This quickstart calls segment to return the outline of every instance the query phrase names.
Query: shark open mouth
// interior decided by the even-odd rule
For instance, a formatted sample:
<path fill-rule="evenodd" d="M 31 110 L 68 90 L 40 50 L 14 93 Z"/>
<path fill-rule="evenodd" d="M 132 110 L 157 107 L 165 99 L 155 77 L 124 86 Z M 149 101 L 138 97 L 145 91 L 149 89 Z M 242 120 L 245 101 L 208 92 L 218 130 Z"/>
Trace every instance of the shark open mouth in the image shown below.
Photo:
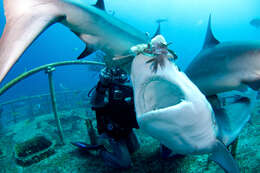
<path fill-rule="evenodd" d="M 169 148 L 174 148 L 177 155 L 178 154 L 195 154 L 200 152 L 207 153 L 212 149 L 213 143 L 215 140 L 215 134 L 211 126 L 211 117 L 202 115 L 202 119 L 198 118 L 197 114 L 204 114 L 204 111 L 201 112 L 199 107 L 196 107 L 194 103 L 187 98 L 182 87 L 167 79 L 169 77 L 166 72 L 165 76 L 154 76 L 148 80 L 143 85 L 143 89 L 139 92 L 141 92 L 138 102 L 143 109 L 139 113 L 137 116 L 138 123 L 141 129 L 151 136 L 159 140 L 163 144 Z M 198 141 L 193 143 L 192 141 Z"/>
<path fill-rule="evenodd" d="M 147 112 L 161 109 L 178 104 L 179 103 L 183 100 L 184 100 L 184 94 L 180 88 L 171 82 L 159 77 L 156 77 L 152 79 L 145 83 L 145 86 L 143 90 L 142 98 L 144 105 L 145 112 Z"/>
<path fill-rule="evenodd" d="M 193 132 L 197 138 L 194 140 L 202 141 L 205 137 L 210 140 L 199 144 L 190 142 L 189 137 L 190 132 L 195 125 L 198 129 L 201 127 L 197 127 L 198 120 L 196 116 L 192 116 L 197 110 L 193 103 L 186 99 L 183 91 L 179 86 L 172 82 L 167 80 L 167 75 L 165 79 L 159 76 L 153 76 L 155 77 L 147 82 L 145 82 L 142 93 L 140 96 L 140 103 L 143 103 L 144 108 L 142 113 L 137 116 L 137 120 L 140 127 L 143 130 L 148 134 L 153 137 L 160 140 L 160 142 L 170 148 L 175 148 L 176 154 L 195 154 L 199 150 L 206 148 L 205 152 L 211 149 L 206 147 L 211 145 L 212 141 L 215 139 L 212 133 L 207 133 L 200 135 L 201 131 Z M 181 138 L 184 134 L 185 138 Z"/>

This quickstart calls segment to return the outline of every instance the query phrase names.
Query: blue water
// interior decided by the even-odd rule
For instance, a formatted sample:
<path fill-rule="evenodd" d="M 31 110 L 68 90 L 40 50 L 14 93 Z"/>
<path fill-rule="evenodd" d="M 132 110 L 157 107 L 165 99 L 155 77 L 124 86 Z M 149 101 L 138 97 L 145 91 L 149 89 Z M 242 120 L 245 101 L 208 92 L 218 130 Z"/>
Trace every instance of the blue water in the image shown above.
<path fill-rule="evenodd" d="M 173 42 L 171 48 L 176 51 L 179 57 L 178 64 L 181 69 L 185 69 L 190 62 L 201 49 L 206 31 L 208 18 L 210 13 L 212 14 L 212 28 L 215 35 L 220 41 L 255 40 L 260 40 L 260 31 L 253 27 L 249 24 L 250 20 L 254 18 L 260 17 L 260 0 L 254 0 L 187 0 L 115 0 L 111 1 L 105 0 L 108 13 L 114 13 L 115 17 L 135 27 L 144 32 L 148 32 L 152 34 L 156 29 L 156 25 L 155 21 L 160 18 L 165 18 L 169 21 L 162 24 L 162 33 L 166 38 L 168 42 Z M 0 86 L 2 86 L 23 72 L 29 70 L 38 66 L 53 62 L 69 60 L 75 60 L 84 48 L 84 44 L 72 33 L 67 28 L 60 24 L 56 24 L 52 26 L 37 39 L 14 66 Z M 54 74 L 56 90 L 62 90 L 62 86 L 71 89 L 77 89 L 90 88 L 96 83 L 97 75 L 88 72 L 87 66 L 71 66 L 69 67 L 60 67 Z M 47 76 L 43 73 L 39 73 L 23 81 L 12 88 L 0 97 L 0 102 L 18 97 L 48 92 L 48 85 Z M 5 20 L 3 10 L 3 3 L 1 0 L 0 9 L 0 35 L 4 29 Z M 96 2 L 92 0 L 88 3 L 93 4 Z"/>

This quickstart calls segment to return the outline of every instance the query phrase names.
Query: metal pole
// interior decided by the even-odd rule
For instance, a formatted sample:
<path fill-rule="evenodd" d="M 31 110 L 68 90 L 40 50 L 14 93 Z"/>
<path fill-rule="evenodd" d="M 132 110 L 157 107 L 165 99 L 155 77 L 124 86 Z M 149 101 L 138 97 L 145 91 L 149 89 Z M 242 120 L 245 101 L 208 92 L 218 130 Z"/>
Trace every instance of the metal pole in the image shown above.
<path fill-rule="evenodd" d="M 46 68 L 46 74 L 48 74 L 49 83 L 51 99 L 52 103 L 53 110 L 54 114 L 59 136 L 61 141 L 61 145 L 64 145 L 65 144 L 64 141 L 62 129 L 59 117 L 57 111 L 57 107 L 55 93 L 53 81 L 52 74 L 53 71 L 55 71 L 55 68 L 50 66 Z"/>
<path fill-rule="evenodd" d="M 92 120 L 88 118 L 88 119 L 85 120 L 85 122 L 87 129 L 90 141 L 90 142 L 92 145 L 96 145 L 97 144 L 97 140 L 95 130 L 92 124 Z"/>
<path fill-rule="evenodd" d="M 0 107 L 0 135 L 1 137 L 1 133 L 3 128 L 2 117 L 3 109 L 4 108 Z M 0 150 L 0 152 L 1 152 L 1 151 Z M 0 155 L 1 155 L 1 154 L 0 153 Z"/>
<path fill-rule="evenodd" d="M 85 64 L 94 65 L 105 66 L 105 64 L 100 62 L 92 61 L 63 61 L 65 62 L 60 62 L 48 64 L 38 67 L 27 72 L 23 73 L 16 78 L 11 81 L 5 85 L 1 88 L 0 89 L 0 96 L 6 91 L 17 83 L 26 78 L 40 71 L 45 70 L 49 67 L 63 66 L 70 65 L 80 65 Z"/>

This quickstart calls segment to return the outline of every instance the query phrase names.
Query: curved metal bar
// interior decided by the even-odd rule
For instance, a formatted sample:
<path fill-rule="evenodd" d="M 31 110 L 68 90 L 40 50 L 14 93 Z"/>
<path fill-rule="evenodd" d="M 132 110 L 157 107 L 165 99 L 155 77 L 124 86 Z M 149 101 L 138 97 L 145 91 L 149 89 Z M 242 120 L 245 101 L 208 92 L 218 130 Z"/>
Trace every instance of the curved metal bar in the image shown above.
<path fill-rule="evenodd" d="M 41 66 L 40 66 L 29 71 L 23 73 L 14 79 L 9 82 L 0 89 L 0 96 L 6 91 L 17 83 L 26 78 L 40 71 L 46 70 L 49 67 L 63 66 L 70 65 L 85 65 L 83 64 L 96 65 L 105 66 L 105 64 L 100 62 L 94 61 L 80 61 L 76 60 L 78 61 L 67 61 L 59 62 L 48 64 Z"/>

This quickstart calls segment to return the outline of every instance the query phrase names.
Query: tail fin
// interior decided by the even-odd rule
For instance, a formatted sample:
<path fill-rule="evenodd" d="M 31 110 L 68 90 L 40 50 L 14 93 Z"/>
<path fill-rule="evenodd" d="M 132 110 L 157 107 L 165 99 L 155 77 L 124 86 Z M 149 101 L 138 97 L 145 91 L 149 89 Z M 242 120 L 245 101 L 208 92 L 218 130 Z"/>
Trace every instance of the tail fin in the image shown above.
<path fill-rule="evenodd" d="M 156 37 L 156 36 L 161 34 L 161 25 L 159 25 L 163 22 L 167 21 L 167 19 L 159 19 L 155 21 L 159 24 L 158 25 L 157 30 L 156 31 L 152 38 Z"/>
<path fill-rule="evenodd" d="M 0 41 L 0 82 L 1 82 L 13 65 L 19 58 L 30 44 L 48 27 L 59 20 L 62 16 L 54 4 L 58 2 L 56 0 L 44 2 L 32 0 L 22 0 L 24 1 L 16 0 L 4 0 L 4 6 L 6 18 L 6 24 L 2 35 Z"/>

